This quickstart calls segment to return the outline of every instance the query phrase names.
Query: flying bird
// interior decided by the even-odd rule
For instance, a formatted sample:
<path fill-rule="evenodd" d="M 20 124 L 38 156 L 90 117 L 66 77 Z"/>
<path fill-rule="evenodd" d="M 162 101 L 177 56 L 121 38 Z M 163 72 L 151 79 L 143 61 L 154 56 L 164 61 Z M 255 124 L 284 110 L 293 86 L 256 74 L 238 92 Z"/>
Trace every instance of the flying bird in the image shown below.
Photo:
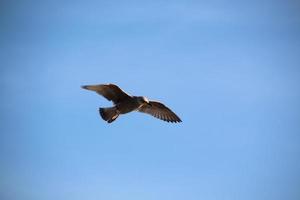
<path fill-rule="evenodd" d="M 120 114 L 125 114 L 133 111 L 137 111 L 149 114 L 159 119 L 163 120 L 167 122 L 177 123 L 182 122 L 180 118 L 170 109 L 162 103 L 155 101 L 149 101 L 146 97 L 142 96 L 132 96 L 128 94 L 121 89 L 117 85 L 111 84 L 101 84 L 97 85 L 86 85 L 81 87 L 88 90 L 94 91 L 104 97 L 108 100 L 113 102 L 114 106 L 106 108 L 99 108 L 99 112 L 103 120 L 104 120 L 110 123 L 117 119 Z"/>

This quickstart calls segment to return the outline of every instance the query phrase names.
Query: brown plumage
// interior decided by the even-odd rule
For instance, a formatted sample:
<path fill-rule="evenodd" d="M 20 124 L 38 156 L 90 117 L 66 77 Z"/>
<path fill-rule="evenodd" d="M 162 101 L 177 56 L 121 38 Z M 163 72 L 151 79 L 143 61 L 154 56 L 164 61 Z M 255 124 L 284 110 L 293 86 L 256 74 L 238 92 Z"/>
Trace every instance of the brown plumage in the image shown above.
<path fill-rule="evenodd" d="M 180 118 L 170 109 L 162 103 L 155 101 L 149 101 L 146 97 L 140 96 L 133 96 L 129 95 L 118 87 L 117 85 L 111 84 L 101 84 L 99 85 L 90 85 L 82 86 L 82 88 L 89 90 L 94 91 L 101 95 L 107 99 L 113 102 L 114 106 L 109 108 L 99 108 L 99 112 L 103 120 L 107 121 L 109 123 L 113 122 L 121 114 L 125 114 L 132 111 L 137 111 L 149 114 L 159 119 L 169 122 L 182 122 Z"/>

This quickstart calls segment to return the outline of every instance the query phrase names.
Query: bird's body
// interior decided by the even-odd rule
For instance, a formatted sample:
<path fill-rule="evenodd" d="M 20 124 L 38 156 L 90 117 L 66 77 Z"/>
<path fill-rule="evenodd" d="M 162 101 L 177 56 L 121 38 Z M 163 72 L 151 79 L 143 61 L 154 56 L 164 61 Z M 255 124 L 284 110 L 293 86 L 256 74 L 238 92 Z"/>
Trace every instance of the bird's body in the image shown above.
<path fill-rule="evenodd" d="M 90 85 L 82 86 L 82 88 L 94 91 L 103 96 L 108 100 L 113 101 L 114 105 L 113 107 L 105 108 L 99 108 L 99 112 L 102 118 L 109 123 L 113 122 L 120 114 L 125 114 L 134 111 L 144 112 L 162 120 L 169 122 L 181 122 L 181 120 L 176 114 L 163 104 L 159 102 L 155 101 L 149 101 L 146 97 L 138 96 L 133 96 L 129 95 L 122 90 L 117 86 L 113 84 L 102 84 L 98 85 Z"/>
<path fill-rule="evenodd" d="M 138 109 L 141 105 L 136 101 L 135 100 L 134 98 L 130 98 L 125 100 L 124 101 L 119 103 L 115 105 L 116 107 L 120 112 L 120 114 L 125 114 Z"/>

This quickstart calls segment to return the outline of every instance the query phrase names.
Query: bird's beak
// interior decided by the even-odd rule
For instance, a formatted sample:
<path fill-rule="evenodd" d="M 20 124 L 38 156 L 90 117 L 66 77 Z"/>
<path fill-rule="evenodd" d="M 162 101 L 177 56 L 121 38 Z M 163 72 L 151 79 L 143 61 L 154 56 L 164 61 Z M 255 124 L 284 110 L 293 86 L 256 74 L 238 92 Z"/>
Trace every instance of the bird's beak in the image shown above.
<path fill-rule="evenodd" d="M 84 89 L 93 91 L 97 91 L 97 85 L 85 85 L 80 87 L 82 87 Z"/>

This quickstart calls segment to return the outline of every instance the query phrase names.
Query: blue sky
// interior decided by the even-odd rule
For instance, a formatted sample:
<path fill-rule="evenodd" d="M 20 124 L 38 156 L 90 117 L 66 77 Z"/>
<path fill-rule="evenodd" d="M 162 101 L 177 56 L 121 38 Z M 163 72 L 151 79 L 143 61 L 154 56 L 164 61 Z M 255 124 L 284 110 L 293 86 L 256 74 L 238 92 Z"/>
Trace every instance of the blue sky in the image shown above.
<path fill-rule="evenodd" d="M 300 198 L 300 93 L 299 89 L 300 81 L 300 25 L 299 2 L 290 0 L 240 1 L 199 1 L 1 1 L 0 74 L 1 93 L 0 106 L 0 197 L 7 200 L 104 199 L 108 200 L 127 199 L 133 200 L 182 199 L 228 200 L 237 199 L 249 200 L 282 199 L 296 200 Z M 81 84 L 116 83 L 129 93 L 163 101 L 183 119 L 182 124 L 169 124 L 140 113 L 132 113 L 121 117 L 112 124 L 107 124 L 99 118 L 98 107 L 110 106 L 112 104 L 96 94 L 80 89 Z"/>

